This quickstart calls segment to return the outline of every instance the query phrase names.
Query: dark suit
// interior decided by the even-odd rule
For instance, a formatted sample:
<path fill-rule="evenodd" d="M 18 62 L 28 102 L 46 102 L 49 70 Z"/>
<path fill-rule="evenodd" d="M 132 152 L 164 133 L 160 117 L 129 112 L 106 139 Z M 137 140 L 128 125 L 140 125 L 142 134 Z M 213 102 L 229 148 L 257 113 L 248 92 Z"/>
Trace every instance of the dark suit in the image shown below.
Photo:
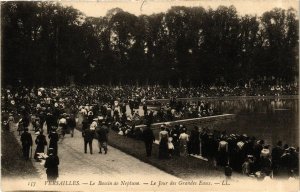
<path fill-rule="evenodd" d="M 272 151 L 272 162 L 273 174 L 276 175 L 277 175 L 280 168 L 280 159 L 284 151 L 282 147 L 281 146 L 277 146 L 273 148 Z"/>
<path fill-rule="evenodd" d="M 92 147 L 92 143 L 94 136 L 94 132 L 88 128 L 89 129 L 85 129 L 83 133 L 84 139 L 84 152 L 87 153 L 87 144 L 89 144 L 90 153 L 92 154 L 93 153 L 92 150 L 93 152 Z"/>
<path fill-rule="evenodd" d="M 58 134 L 55 132 L 51 132 L 48 137 L 50 140 L 49 148 L 53 148 L 54 154 L 55 155 L 57 155 L 58 147 L 57 143 L 59 139 Z"/>
<path fill-rule="evenodd" d="M 75 126 L 76 128 L 76 121 L 74 117 L 70 117 L 72 118 L 68 118 L 67 121 L 67 127 L 69 127 L 71 132 L 71 137 L 73 137 Z"/>
<path fill-rule="evenodd" d="M 55 120 L 52 114 L 48 114 L 46 117 L 47 130 L 47 134 L 50 134 L 51 130 L 51 127 L 54 126 L 55 126 Z"/>
<path fill-rule="evenodd" d="M 98 127 L 97 134 L 97 136 L 99 148 L 99 153 L 101 153 L 101 148 L 104 148 L 105 154 L 107 153 L 107 149 L 108 133 L 108 127 L 106 125 L 102 125 L 99 129 Z"/>
<path fill-rule="evenodd" d="M 56 180 L 58 177 L 58 170 L 59 160 L 58 156 L 51 154 L 50 154 L 48 158 L 46 160 L 44 167 L 48 169 L 46 171 L 47 177 L 47 179 L 50 180 Z"/>
<path fill-rule="evenodd" d="M 152 148 L 152 144 L 155 140 L 155 138 L 153 132 L 151 128 L 146 128 L 143 132 L 142 134 L 143 138 L 143 139 L 145 143 L 146 152 L 147 156 L 151 156 Z"/>
<path fill-rule="evenodd" d="M 188 144 L 188 148 L 189 154 L 195 154 L 199 155 L 200 153 L 200 134 L 198 130 L 193 130 L 191 131 L 190 142 Z"/>
<path fill-rule="evenodd" d="M 30 147 L 32 146 L 32 142 L 33 143 L 31 134 L 26 131 L 22 133 L 21 136 L 21 141 L 22 145 L 23 157 L 24 157 L 26 161 L 27 160 L 29 159 L 29 155 Z"/>

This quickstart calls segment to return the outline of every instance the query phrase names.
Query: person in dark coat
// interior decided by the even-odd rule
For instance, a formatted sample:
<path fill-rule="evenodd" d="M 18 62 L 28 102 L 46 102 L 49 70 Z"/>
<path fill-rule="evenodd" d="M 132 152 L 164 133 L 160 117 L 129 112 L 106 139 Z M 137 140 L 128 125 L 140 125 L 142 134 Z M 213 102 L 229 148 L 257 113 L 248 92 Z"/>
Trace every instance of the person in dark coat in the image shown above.
<path fill-rule="evenodd" d="M 59 138 L 58 133 L 56 131 L 56 127 L 52 127 L 52 130 L 48 136 L 49 140 L 50 138 L 49 144 L 49 148 L 52 148 L 53 150 L 54 155 L 57 155 L 58 149 L 58 145 L 57 145 Z"/>
<path fill-rule="evenodd" d="M 192 129 L 189 143 L 188 147 L 189 145 L 189 154 L 198 155 L 200 154 L 200 134 L 199 129 L 196 125 L 193 130 Z"/>
<path fill-rule="evenodd" d="M 105 154 L 107 154 L 107 149 L 108 151 L 107 147 L 108 137 L 108 129 L 107 124 L 106 126 L 103 122 L 102 125 L 100 125 L 97 129 L 97 136 L 99 149 L 99 153 L 102 153 L 102 147 L 104 150 Z"/>
<path fill-rule="evenodd" d="M 143 104 L 144 117 L 145 116 L 147 115 L 147 105 L 145 101 Z"/>
<path fill-rule="evenodd" d="M 152 129 L 151 130 L 150 126 L 151 125 L 147 126 L 146 127 L 143 131 L 142 135 L 145 145 L 147 157 L 150 157 L 152 152 L 152 145 L 155 140 L 155 139 Z"/>
<path fill-rule="evenodd" d="M 28 128 L 28 127 L 30 123 L 30 117 L 26 112 L 23 116 L 21 122 L 22 120 L 23 126 L 24 128 Z"/>
<path fill-rule="evenodd" d="M 255 159 L 254 166 L 254 171 L 256 171 L 260 170 L 260 158 L 261 150 L 263 149 L 264 141 L 265 140 L 259 140 L 254 146 L 254 151 L 253 149 Z"/>
<path fill-rule="evenodd" d="M 147 122 L 150 126 L 154 121 L 154 114 L 152 110 L 151 109 L 147 119 Z"/>
<path fill-rule="evenodd" d="M 29 159 L 29 155 L 30 147 L 32 147 L 32 143 L 33 143 L 31 134 L 29 133 L 28 132 L 28 128 L 25 128 L 23 133 L 21 135 L 21 140 L 22 146 L 23 156 L 25 160 L 28 160 Z"/>
<path fill-rule="evenodd" d="M 82 123 L 82 137 L 84 134 L 85 130 L 89 128 L 89 123 L 87 117 L 88 116 L 84 116 Z"/>
<path fill-rule="evenodd" d="M 54 126 L 55 126 L 55 120 L 52 114 L 51 113 L 47 113 L 46 118 L 47 130 L 47 134 L 50 134 L 51 130 L 51 127 Z"/>
<path fill-rule="evenodd" d="M 282 141 L 278 141 L 276 146 L 272 149 L 272 164 L 273 174 L 276 175 L 277 175 L 280 168 L 280 159 L 283 154 L 284 150 L 282 146 Z"/>
<path fill-rule="evenodd" d="M 70 130 L 71 136 L 72 138 L 74 134 L 74 130 L 76 126 L 76 121 L 73 114 L 72 113 L 68 119 L 67 117 L 67 126 Z"/>
<path fill-rule="evenodd" d="M 268 157 L 261 157 L 260 162 L 261 172 L 266 173 L 271 172 L 272 170 L 272 163 L 270 158 Z"/>
<path fill-rule="evenodd" d="M 121 113 L 126 115 L 126 103 L 122 103 L 121 106 L 120 111 L 121 109 Z"/>
<path fill-rule="evenodd" d="M 224 173 L 226 178 L 226 180 L 230 180 L 232 175 L 232 168 L 228 165 L 226 165 L 224 169 Z"/>
<path fill-rule="evenodd" d="M 291 157 L 290 151 L 289 148 L 286 148 L 284 151 L 284 152 L 280 159 L 280 176 L 283 177 L 287 177 L 289 172 L 291 169 L 292 162 Z"/>
<path fill-rule="evenodd" d="M 291 171 L 292 171 L 297 175 L 299 175 L 299 154 L 295 148 L 294 147 L 290 147 L 291 161 Z"/>
<path fill-rule="evenodd" d="M 121 117 L 121 121 L 120 119 L 121 123 L 121 125 L 124 126 L 126 125 L 127 117 L 125 113 L 123 113 Z"/>
<path fill-rule="evenodd" d="M 39 135 L 37 137 L 35 141 L 36 145 L 37 145 L 34 157 L 36 161 L 37 160 L 38 162 L 38 157 L 37 153 L 44 153 L 44 149 L 46 145 L 47 147 L 47 143 L 45 135 L 43 135 L 43 131 L 41 130 Z"/>
<path fill-rule="evenodd" d="M 131 99 L 129 101 L 129 107 L 131 111 L 131 115 L 135 114 L 134 113 L 134 101 L 135 100 Z"/>
<path fill-rule="evenodd" d="M 46 159 L 44 166 L 46 168 L 47 168 L 46 172 L 47 176 L 47 180 L 51 181 L 55 181 L 58 177 L 59 176 L 58 171 L 59 160 L 58 156 L 54 154 L 54 150 L 53 148 L 49 148 L 49 155 Z"/>
<path fill-rule="evenodd" d="M 85 129 L 83 133 L 84 141 L 84 152 L 87 153 L 87 145 L 89 144 L 90 155 L 91 154 L 93 154 L 92 143 L 94 136 L 94 131 L 90 130 L 90 128 L 86 128 L 88 129 Z"/>

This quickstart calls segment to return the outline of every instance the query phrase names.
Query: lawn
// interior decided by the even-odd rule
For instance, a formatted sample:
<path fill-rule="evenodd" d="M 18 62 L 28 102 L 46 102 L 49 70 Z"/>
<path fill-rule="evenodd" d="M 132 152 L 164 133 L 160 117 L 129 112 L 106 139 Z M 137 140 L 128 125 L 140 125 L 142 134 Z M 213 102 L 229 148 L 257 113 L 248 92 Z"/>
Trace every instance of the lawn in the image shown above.
<path fill-rule="evenodd" d="M 145 150 L 144 142 L 139 140 L 134 139 L 119 135 L 115 131 L 110 131 L 109 136 L 109 145 L 110 145 L 142 161 L 150 164 L 166 172 L 176 176 L 180 178 L 185 179 L 196 177 L 223 177 L 223 168 L 219 167 L 215 168 L 213 165 L 212 161 L 204 161 L 190 156 L 184 157 L 173 156 L 169 159 L 164 160 L 158 159 L 158 145 L 154 144 L 153 145 L 152 157 L 147 157 Z"/>
<path fill-rule="evenodd" d="M 25 161 L 22 156 L 22 149 L 20 145 L 14 136 L 13 133 L 8 131 L 2 130 L 1 133 L 1 149 L 2 153 L 1 160 L 1 167 L 2 177 L 15 178 L 13 177 L 30 178 L 38 178 L 39 176 L 37 171 L 34 167 L 31 161 Z"/>

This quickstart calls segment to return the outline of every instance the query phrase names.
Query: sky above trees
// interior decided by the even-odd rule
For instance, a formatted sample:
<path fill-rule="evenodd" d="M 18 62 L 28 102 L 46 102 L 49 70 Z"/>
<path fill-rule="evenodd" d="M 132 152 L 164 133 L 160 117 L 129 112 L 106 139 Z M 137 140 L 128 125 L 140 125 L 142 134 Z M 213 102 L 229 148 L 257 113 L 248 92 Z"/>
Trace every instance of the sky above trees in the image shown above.
<path fill-rule="evenodd" d="M 248 14 L 261 16 L 265 11 L 278 7 L 285 9 L 293 8 L 298 11 L 299 0 L 179 0 L 175 1 L 159 0 L 133 0 L 105 1 L 101 1 L 91 0 L 89 1 L 73 1 L 69 2 L 63 1 L 60 3 L 64 6 L 72 6 L 77 9 L 83 12 L 87 16 L 99 17 L 100 16 L 105 16 L 108 10 L 118 7 L 132 14 L 137 15 L 143 15 L 141 14 L 149 15 L 155 13 L 165 12 L 173 6 L 185 6 L 189 7 L 200 6 L 206 9 L 209 8 L 215 9 L 221 5 L 228 6 L 233 5 L 236 7 L 238 14 L 244 15 Z"/>

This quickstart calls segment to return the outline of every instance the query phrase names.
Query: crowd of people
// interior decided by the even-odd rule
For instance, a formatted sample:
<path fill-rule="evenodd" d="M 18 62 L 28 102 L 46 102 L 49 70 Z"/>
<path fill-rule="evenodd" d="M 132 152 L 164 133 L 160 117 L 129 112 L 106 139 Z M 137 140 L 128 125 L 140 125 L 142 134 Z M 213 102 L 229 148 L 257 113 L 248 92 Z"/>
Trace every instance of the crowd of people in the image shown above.
<path fill-rule="evenodd" d="M 168 159 L 173 157 L 171 156 L 184 156 L 193 155 L 200 156 L 214 162 L 214 166 L 229 167 L 236 171 L 248 176 L 259 177 L 270 176 L 280 178 L 294 177 L 299 175 L 299 147 L 296 148 L 287 144 L 283 145 L 281 141 L 278 141 L 277 145 L 272 148 L 261 139 L 259 139 L 242 134 L 227 134 L 226 131 L 222 132 L 208 129 L 200 129 L 196 126 L 190 131 L 182 124 L 175 124 L 174 126 L 170 126 L 170 124 L 163 124 L 158 135 L 159 149 L 159 159 Z M 138 128 L 134 138 L 144 140 L 146 149 L 146 155 L 151 157 L 152 143 L 155 139 L 153 132 L 149 125 L 142 129 Z"/>
<path fill-rule="evenodd" d="M 214 108 L 209 102 L 187 102 L 177 101 L 174 96 L 179 97 L 193 97 L 235 95 L 240 95 L 245 90 L 252 90 L 248 87 L 242 88 L 216 87 L 204 88 L 162 88 L 157 86 L 149 87 L 141 87 L 125 86 L 119 87 L 97 86 L 78 86 L 51 88 L 27 88 L 22 86 L 14 88 L 3 88 L 1 100 L 2 104 L 2 127 L 8 129 L 18 116 L 18 128 L 23 146 L 23 154 L 25 159 L 29 159 L 29 148 L 33 145 L 32 138 L 28 134 L 28 129 L 34 130 L 37 135 L 35 142 L 37 146 L 34 157 L 37 161 L 38 153 L 42 153 L 48 145 L 44 132 L 46 132 L 49 139 L 49 152 L 56 157 L 58 153 L 58 140 L 64 137 L 66 133 L 70 133 L 72 138 L 75 127 L 81 127 L 82 134 L 84 141 L 84 154 L 89 146 L 89 152 L 93 155 L 92 143 L 94 138 L 98 139 L 99 153 L 108 153 L 107 145 L 109 128 L 123 135 L 144 140 L 147 156 L 151 155 L 152 144 L 155 138 L 150 128 L 151 124 L 158 122 L 173 121 L 178 119 L 202 117 L 217 114 Z M 298 156 L 299 148 L 290 147 L 279 142 L 277 146 L 272 149 L 261 140 L 244 135 L 240 135 L 212 132 L 206 129 L 200 130 L 196 127 L 189 133 L 187 128 L 182 125 L 169 126 L 163 125 L 159 134 L 159 159 L 169 158 L 173 156 L 201 155 L 216 162 L 218 166 L 228 166 L 247 175 L 252 175 L 258 172 L 268 175 L 272 172 L 276 175 L 282 175 L 290 173 L 298 174 Z M 270 89 L 268 93 L 285 94 L 296 94 L 294 86 L 279 86 L 279 88 Z M 156 110 L 148 107 L 147 100 L 166 98 L 170 99 L 169 103 L 160 105 Z M 146 124 L 148 129 L 135 128 L 139 124 Z M 143 115 L 140 115 L 137 109 L 142 105 Z M 57 165 L 60 161 L 54 158 Z"/>
<path fill-rule="evenodd" d="M 23 86 L 19 86 L 14 88 L 1 88 L 2 115 L 9 113 L 20 114 L 22 110 L 31 114 L 32 121 L 34 126 L 44 120 L 40 118 L 46 118 L 48 112 L 52 112 L 56 119 L 64 112 L 68 114 L 76 114 L 79 108 L 87 106 L 93 106 L 93 113 L 98 116 L 100 109 L 102 114 L 111 113 L 117 118 L 121 118 L 126 111 L 126 105 L 128 105 L 131 111 L 132 119 L 141 120 L 138 113 L 134 114 L 134 110 L 139 108 L 139 104 L 143 104 L 144 115 L 148 114 L 152 111 L 146 108 L 152 101 L 158 99 L 183 98 L 218 96 L 228 96 L 251 95 L 263 96 L 270 95 L 295 95 L 299 93 L 296 85 L 287 85 L 266 86 L 268 88 L 261 88 L 262 86 L 243 87 L 241 86 L 232 87 L 224 86 L 216 86 L 189 88 L 168 88 L 156 86 L 147 86 L 142 87 L 128 86 L 111 87 L 107 86 L 72 86 L 40 88 L 28 88 Z M 177 106 L 173 106 L 172 117 L 170 114 L 163 114 L 163 112 L 167 113 L 170 107 L 169 105 L 161 106 L 157 113 L 157 122 L 168 120 L 174 118 L 180 119 L 184 116 L 192 117 L 210 115 L 212 112 L 209 105 L 204 112 L 202 104 L 201 105 L 202 110 L 200 114 L 195 113 L 193 107 L 177 102 Z M 115 110 L 116 105 L 118 110 Z M 37 127 L 42 125 L 36 125 Z"/>
<path fill-rule="evenodd" d="M 1 92 L 2 96 L 3 106 L 7 108 L 11 105 L 22 105 L 22 101 L 27 100 L 31 104 L 33 104 L 35 108 L 42 107 L 36 105 L 38 104 L 47 103 L 45 104 L 54 103 L 60 107 L 66 107 L 72 112 L 80 106 L 90 105 L 98 103 L 108 103 L 112 108 L 117 100 L 120 104 L 123 102 L 128 103 L 131 109 L 138 107 L 139 103 L 151 100 L 161 99 L 180 98 L 205 97 L 236 96 L 259 96 L 282 95 L 298 95 L 298 86 L 293 84 L 273 85 L 264 86 L 260 85 L 252 86 L 246 84 L 245 86 L 206 86 L 185 88 L 181 87 L 181 88 L 153 86 L 143 86 L 139 87 L 135 86 L 118 86 L 114 87 L 101 85 L 97 86 L 67 86 L 42 88 L 31 88 L 20 86 L 13 88 L 2 88 Z M 42 103 L 39 103 L 40 99 L 42 99 Z"/>

